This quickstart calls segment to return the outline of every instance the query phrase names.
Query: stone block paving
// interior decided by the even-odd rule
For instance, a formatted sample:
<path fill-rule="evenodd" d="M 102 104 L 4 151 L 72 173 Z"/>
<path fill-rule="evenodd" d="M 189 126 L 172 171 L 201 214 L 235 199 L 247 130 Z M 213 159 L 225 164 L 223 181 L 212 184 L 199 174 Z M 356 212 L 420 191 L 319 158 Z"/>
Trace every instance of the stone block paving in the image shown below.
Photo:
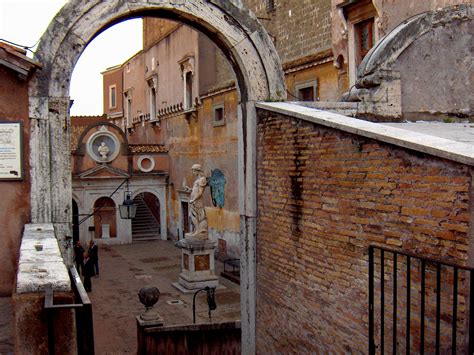
<path fill-rule="evenodd" d="M 119 246 L 99 246 L 100 276 L 92 278 L 92 291 L 89 295 L 93 305 L 95 348 L 97 354 L 121 354 L 136 353 L 137 348 L 136 339 L 136 321 L 135 317 L 144 311 L 144 306 L 139 302 L 137 294 L 140 288 L 147 285 L 158 287 L 161 293 L 160 298 L 155 307 L 163 319 L 165 325 L 192 324 L 192 310 L 193 294 L 183 294 L 171 285 L 177 281 L 181 268 L 181 250 L 175 247 L 172 241 L 151 241 Z M 240 320 L 240 289 L 238 285 L 220 277 L 219 284 L 226 287 L 216 291 L 216 297 L 217 309 L 212 312 L 212 322 Z M 197 294 L 196 303 L 196 323 L 204 323 L 209 322 L 207 300 L 205 291 Z M 222 263 L 216 261 L 216 274 L 219 275 L 222 268 Z"/>
<path fill-rule="evenodd" d="M 181 267 L 181 251 L 170 241 L 151 241 L 119 246 L 99 246 L 100 276 L 92 278 L 92 291 L 89 295 L 93 305 L 95 345 L 96 354 L 136 354 L 137 348 L 136 338 L 137 334 L 135 317 L 144 311 L 143 305 L 139 302 L 137 294 L 140 288 L 146 285 L 157 286 L 161 293 L 159 302 L 155 306 L 164 321 L 164 325 L 192 324 L 192 310 L 193 294 L 183 294 L 172 286 L 172 282 L 177 282 Z M 240 320 L 240 290 L 238 285 L 220 277 L 219 284 L 225 287 L 216 291 L 217 309 L 212 312 L 212 322 Z M 10 297 L 0 297 L 0 355 L 13 354 L 12 319 L 12 306 Z M 196 297 L 196 323 L 209 323 L 206 293 L 201 291 Z M 216 274 L 219 275 L 223 268 L 222 263 L 216 261 Z"/>

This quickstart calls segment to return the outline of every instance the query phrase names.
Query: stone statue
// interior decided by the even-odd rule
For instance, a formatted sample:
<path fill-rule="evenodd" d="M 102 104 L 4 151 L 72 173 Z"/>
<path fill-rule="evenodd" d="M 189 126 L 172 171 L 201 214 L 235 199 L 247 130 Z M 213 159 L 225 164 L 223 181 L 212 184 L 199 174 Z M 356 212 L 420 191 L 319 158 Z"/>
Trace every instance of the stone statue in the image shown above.
<path fill-rule="evenodd" d="M 208 239 L 208 223 L 203 201 L 203 194 L 208 183 L 207 179 L 204 175 L 202 168 L 200 164 L 194 164 L 191 169 L 192 173 L 197 177 L 193 184 L 193 187 L 191 188 L 183 184 L 184 189 L 191 192 L 189 203 L 191 220 L 194 230 L 190 233 L 186 233 L 185 239 L 206 240 Z"/>
<path fill-rule="evenodd" d="M 103 140 L 98 148 L 98 151 L 101 156 L 102 160 L 106 160 L 107 158 L 107 156 L 110 151 L 110 150 L 104 141 Z"/>

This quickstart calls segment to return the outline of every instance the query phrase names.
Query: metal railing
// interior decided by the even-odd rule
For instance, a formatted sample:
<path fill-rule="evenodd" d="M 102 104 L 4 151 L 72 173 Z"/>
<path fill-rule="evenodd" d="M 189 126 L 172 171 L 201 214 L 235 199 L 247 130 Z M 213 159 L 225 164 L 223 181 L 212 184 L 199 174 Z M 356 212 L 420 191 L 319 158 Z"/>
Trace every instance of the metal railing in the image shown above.
<path fill-rule="evenodd" d="M 473 268 L 423 257 L 415 254 L 377 246 L 369 246 L 369 354 L 379 353 L 383 354 L 387 351 L 386 344 L 391 342 L 392 353 L 397 354 L 404 349 L 407 354 L 412 350 L 423 354 L 427 352 L 439 354 L 442 348 L 443 353 L 450 350 L 453 354 L 467 352 L 474 355 L 474 279 Z M 460 300 L 469 304 L 469 309 L 463 306 L 461 315 L 458 319 Z M 459 327 L 462 327 L 464 339 L 458 339 Z M 386 328 L 387 322 L 391 332 L 391 336 L 386 336 Z M 444 305 L 444 314 L 441 313 L 443 291 L 445 294 L 443 299 Z M 405 324 L 397 324 L 399 318 L 405 318 Z M 441 283 L 443 270 L 444 277 L 448 282 Z M 403 290 L 406 295 L 399 295 L 399 289 Z M 375 315 L 376 311 L 380 317 L 376 322 Z M 445 326 L 441 334 L 441 325 L 442 321 Z M 376 292 L 379 297 L 376 305 Z M 376 265 L 381 269 L 376 271 Z M 450 320 L 450 327 L 446 325 Z M 417 311 L 412 314 L 412 309 Z M 450 340 L 447 340 L 450 332 Z M 376 289 L 376 278 L 378 282 Z M 403 334 L 405 341 L 403 345 Z M 401 349 L 397 349 L 400 344 Z"/>
<path fill-rule="evenodd" d="M 223 263 L 224 265 L 224 272 L 228 272 L 230 271 L 226 268 L 230 265 L 232 268 L 232 274 L 239 275 L 240 273 L 240 259 L 236 258 L 232 258 L 234 259 L 225 259 Z M 237 272 L 236 270 L 237 268 Z"/>
<path fill-rule="evenodd" d="M 52 285 L 47 285 L 45 289 L 45 298 L 44 307 L 46 311 L 48 330 L 48 350 L 49 354 L 55 354 L 54 318 L 54 314 L 57 310 L 64 309 L 74 309 L 75 313 L 77 341 L 78 354 L 94 354 L 94 343 L 93 326 L 92 307 L 91 302 L 86 292 L 75 267 L 69 267 L 69 274 L 75 297 L 75 304 L 54 304 L 54 297 Z"/>

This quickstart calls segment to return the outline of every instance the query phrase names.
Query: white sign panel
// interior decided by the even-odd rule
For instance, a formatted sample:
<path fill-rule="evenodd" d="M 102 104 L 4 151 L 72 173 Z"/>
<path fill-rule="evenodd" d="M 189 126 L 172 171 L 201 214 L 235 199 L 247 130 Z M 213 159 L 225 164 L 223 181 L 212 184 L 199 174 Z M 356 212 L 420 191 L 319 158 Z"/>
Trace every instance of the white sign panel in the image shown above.
<path fill-rule="evenodd" d="M 0 123 L 0 179 L 23 179 L 22 153 L 22 148 L 21 123 Z"/>

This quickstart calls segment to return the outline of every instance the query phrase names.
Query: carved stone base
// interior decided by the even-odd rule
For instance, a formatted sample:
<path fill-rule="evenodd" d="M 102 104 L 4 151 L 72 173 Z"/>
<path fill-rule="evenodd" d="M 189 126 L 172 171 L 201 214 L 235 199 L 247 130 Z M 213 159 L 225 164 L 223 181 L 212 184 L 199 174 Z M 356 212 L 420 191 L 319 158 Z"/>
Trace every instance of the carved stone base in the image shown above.
<path fill-rule="evenodd" d="M 207 286 L 213 288 L 218 286 L 218 278 L 214 272 L 215 265 L 214 262 L 214 255 L 215 243 L 209 240 L 185 240 L 181 241 L 180 245 L 182 252 L 182 270 L 177 283 L 173 283 L 173 286 L 184 293 L 192 293 Z"/>
<path fill-rule="evenodd" d="M 160 317 L 157 318 L 153 320 L 143 320 L 140 316 L 136 316 L 137 324 L 140 328 L 155 327 L 160 327 L 164 325 L 164 320 Z"/>

